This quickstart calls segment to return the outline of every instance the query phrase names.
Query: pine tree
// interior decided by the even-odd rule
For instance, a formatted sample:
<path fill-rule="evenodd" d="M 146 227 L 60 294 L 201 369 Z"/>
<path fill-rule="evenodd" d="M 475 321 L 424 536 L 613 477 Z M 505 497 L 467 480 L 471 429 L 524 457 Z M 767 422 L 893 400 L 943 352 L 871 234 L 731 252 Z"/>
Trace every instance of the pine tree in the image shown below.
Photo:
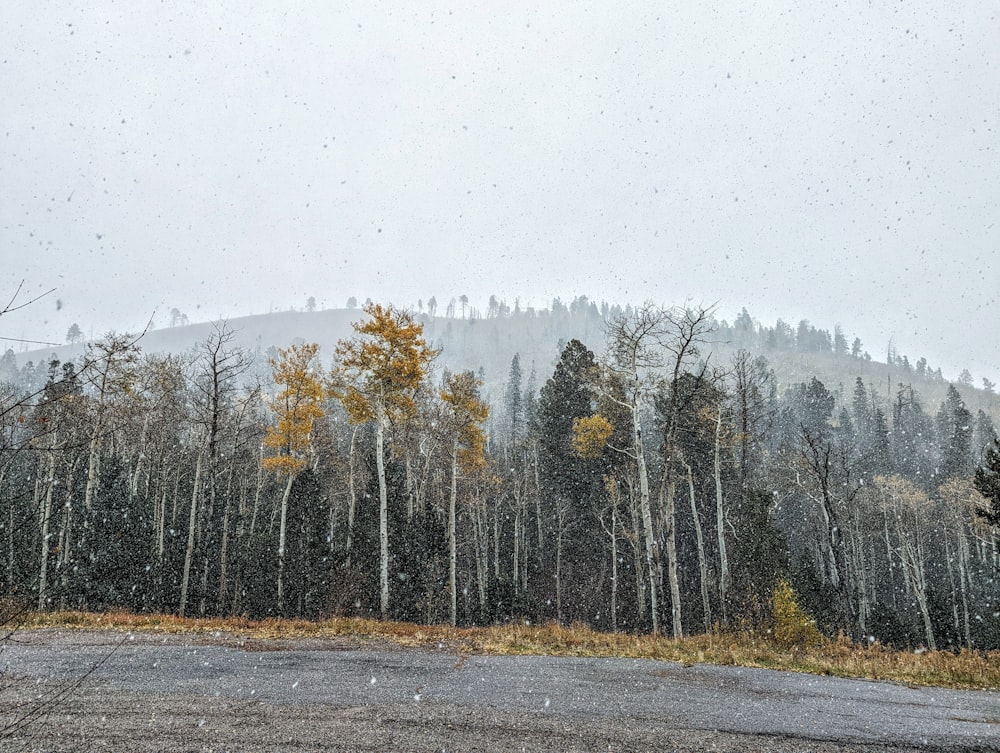
<path fill-rule="evenodd" d="M 595 461 L 582 458 L 573 450 L 573 421 L 592 415 L 595 398 L 591 385 L 596 375 L 596 362 L 593 352 L 578 340 L 572 339 L 564 348 L 552 376 L 542 388 L 538 404 L 537 425 L 540 452 L 539 459 L 542 498 L 548 502 L 548 509 L 543 510 L 546 526 L 555 544 L 555 550 L 548 553 L 556 559 L 547 563 L 552 572 L 554 589 L 552 596 L 556 619 L 563 619 L 563 583 L 564 563 L 571 555 L 567 548 L 570 532 L 579 527 L 591 500 L 599 475 L 592 472 Z M 578 538 L 573 542 L 579 546 L 582 539 Z"/>
<path fill-rule="evenodd" d="M 994 527 L 1000 527 L 1000 440 L 995 439 L 992 447 L 987 450 L 982 464 L 977 468 L 974 478 L 974 484 L 979 493 L 987 500 L 987 507 L 976 510 L 977 514 Z"/>
<path fill-rule="evenodd" d="M 938 415 L 940 454 L 941 459 L 940 470 L 940 480 L 967 476 L 971 471 L 971 461 L 970 450 L 972 438 L 972 416 L 954 385 L 949 385 L 946 400 L 942 405 Z"/>

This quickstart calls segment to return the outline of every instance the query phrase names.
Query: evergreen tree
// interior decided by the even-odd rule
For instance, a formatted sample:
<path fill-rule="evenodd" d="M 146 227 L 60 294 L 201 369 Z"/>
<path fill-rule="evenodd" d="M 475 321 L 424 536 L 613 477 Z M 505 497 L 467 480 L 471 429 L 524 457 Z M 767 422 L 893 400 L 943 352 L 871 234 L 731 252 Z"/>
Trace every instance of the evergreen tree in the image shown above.
<path fill-rule="evenodd" d="M 977 514 L 994 527 L 1000 527 L 1000 440 L 994 440 L 993 446 L 987 450 L 982 464 L 977 468 L 974 478 L 974 484 L 979 493 L 987 500 L 987 507 L 976 510 Z"/>
<path fill-rule="evenodd" d="M 592 497 L 599 485 L 601 475 L 599 461 L 580 457 L 574 450 L 573 420 L 590 416 L 594 412 L 596 397 L 591 386 L 596 376 L 596 361 L 593 353 L 578 340 L 572 339 L 564 348 L 552 376 L 542 388 L 537 409 L 536 430 L 539 441 L 539 463 L 544 521 L 549 540 L 545 570 L 551 574 L 552 589 L 545 601 L 552 610 L 549 616 L 562 620 L 570 615 L 579 618 L 584 616 L 564 602 L 563 585 L 564 573 L 578 559 L 580 567 L 585 567 L 586 558 L 595 550 L 589 545 L 589 534 L 596 534 L 588 518 Z M 573 606 L 584 607 L 584 594 L 576 593 Z"/>
<path fill-rule="evenodd" d="M 524 400 L 522 382 L 522 373 L 519 354 L 515 354 L 512 359 L 509 370 L 504 399 L 504 435 L 502 440 L 505 453 L 510 460 L 522 435 L 524 424 Z"/>
<path fill-rule="evenodd" d="M 939 433 L 940 456 L 941 460 L 939 476 L 939 481 L 970 475 L 972 471 L 972 459 L 970 452 L 972 437 L 972 416 L 954 385 L 949 385 L 946 400 L 942 405 L 937 418 Z"/>
<path fill-rule="evenodd" d="M 923 410 L 918 393 L 909 385 L 900 385 L 893 407 L 893 420 L 891 440 L 892 456 L 892 465 L 900 475 L 913 481 L 927 490 L 933 485 L 936 452 L 933 440 L 934 432 L 933 423 Z"/>

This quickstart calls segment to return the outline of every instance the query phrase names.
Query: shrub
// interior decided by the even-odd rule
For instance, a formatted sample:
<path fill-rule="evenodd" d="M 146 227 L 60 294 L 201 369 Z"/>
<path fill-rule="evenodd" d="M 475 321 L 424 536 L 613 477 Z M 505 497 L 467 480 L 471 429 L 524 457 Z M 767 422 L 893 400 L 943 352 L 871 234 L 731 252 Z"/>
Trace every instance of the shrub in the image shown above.
<path fill-rule="evenodd" d="M 785 647 L 802 646 L 815 646 L 824 643 L 824 638 L 817 627 L 815 619 L 799 605 L 797 596 L 787 579 L 781 578 L 775 585 L 772 602 L 772 615 L 773 619 L 772 638 L 780 645 Z"/>

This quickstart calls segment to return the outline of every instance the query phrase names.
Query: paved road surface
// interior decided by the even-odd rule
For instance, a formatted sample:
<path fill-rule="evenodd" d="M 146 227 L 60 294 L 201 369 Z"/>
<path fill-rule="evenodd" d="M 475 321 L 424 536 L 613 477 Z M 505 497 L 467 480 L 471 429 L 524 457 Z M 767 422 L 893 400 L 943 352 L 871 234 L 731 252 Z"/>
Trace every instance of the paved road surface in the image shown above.
<path fill-rule="evenodd" d="M 28 697 L 107 659 L 66 702 L 10 749 L 41 750 L 232 751 L 395 750 L 452 751 L 548 750 L 679 751 L 711 750 L 752 751 L 915 750 L 1000 751 L 1000 693 L 919 688 L 737 667 L 687 666 L 650 660 L 459 656 L 452 652 L 355 645 L 330 641 L 244 642 L 230 636 L 200 637 L 133 634 L 109 657 L 121 634 L 40 629 L 20 633 L 2 656 L 7 668 L 6 700 Z"/>

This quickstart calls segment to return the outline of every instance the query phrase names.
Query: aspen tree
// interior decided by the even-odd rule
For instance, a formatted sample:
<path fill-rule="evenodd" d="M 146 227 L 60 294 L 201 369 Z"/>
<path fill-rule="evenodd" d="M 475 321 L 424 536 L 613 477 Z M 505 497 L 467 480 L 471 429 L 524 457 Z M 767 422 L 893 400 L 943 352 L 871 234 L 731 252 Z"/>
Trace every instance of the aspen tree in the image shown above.
<path fill-rule="evenodd" d="M 650 490 L 640 413 L 653 387 L 665 388 L 668 399 L 661 411 L 663 422 L 663 474 L 660 487 L 661 506 L 666 512 L 667 573 L 670 586 L 673 634 L 677 639 L 683 635 L 675 537 L 675 519 L 676 461 L 680 459 L 676 435 L 681 408 L 677 387 L 686 366 L 699 356 L 699 348 L 714 326 L 711 309 L 702 308 L 666 308 L 647 302 L 633 312 L 616 316 L 607 324 L 609 357 L 608 369 L 624 384 L 623 396 L 614 399 L 631 414 L 633 435 L 629 453 L 635 462 L 639 488 L 639 510 L 643 527 L 646 561 L 650 584 L 650 601 L 653 634 L 660 632 L 658 595 L 661 569 L 660 537 L 655 530 L 650 501 Z"/>
<path fill-rule="evenodd" d="M 370 303 L 362 309 L 369 316 L 368 320 L 351 324 L 356 333 L 352 338 L 339 341 L 336 350 L 339 366 L 333 376 L 333 393 L 342 402 L 352 424 L 374 423 L 376 440 L 376 463 L 379 487 L 380 597 L 381 616 L 387 619 L 389 610 L 389 588 L 388 507 L 385 465 L 385 433 L 391 421 L 406 420 L 416 412 L 414 396 L 424 379 L 436 352 L 428 346 L 423 336 L 423 325 L 416 322 L 410 312 L 393 307 Z"/>
<path fill-rule="evenodd" d="M 459 374 L 446 374 L 440 396 L 447 409 L 451 432 L 453 436 L 451 451 L 451 479 L 448 516 L 449 566 L 449 615 L 451 627 L 457 626 L 457 596 L 456 573 L 457 548 L 456 541 L 456 517 L 457 483 L 460 471 L 474 470 L 485 465 L 484 449 L 485 445 L 485 436 L 481 427 L 489 415 L 489 408 L 480 400 L 479 391 L 481 383 L 470 370 Z"/>
<path fill-rule="evenodd" d="M 911 482 L 898 476 L 880 477 L 875 478 L 872 485 L 877 501 L 888 513 L 887 518 L 895 536 L 896 553 L 901 563 L 907 586 L 917 603 L 923 623 L 927 647 L 932 650 L 937 649 L 930 610 L 929 599 L 930 595 L 925 566 L 926 553 L 930 545 L 931 527 L 925 524 L 933 515 L 933 504 L 926 494 Z"/>
<path fill-rule="evenodd" d="M 323 416 L 322 403 L 327 394 L 315 367 L 319 346 L 315 344 L 302 344 L 279 350 L 280 359 L 271 361 L 274 383 L 283 387 L 272 402 L 277 419 L 276 424 L 269 427 L 264 438 L 264 446 L 277 450 L 277 454 L 262 459 L 264 470 L 273 471 L 287 479 L 281 502 L 279 532 L 277 595 L 279 613 L 284 609 L 284 579 L 288 501 L 296 475 L 314 461 L 312 438 L 314 422 Z"/>
<path fill-rule="evenodd" d="M 237 379 L 250 368 L 250 360 L 242 351 L 232 346 L 235 334 L 226 322 L 214 324 L 213 332 L 198 347 L 198 357 L 190 383 L 193 395 L 195 421 L 203 427 L 207 465 L 206 472 L 207 502 L 203 516 L 205 521 L 205 542 L 202 548 L 202 614 L 208 595 L 207 584 L 212 550 L 216 548 L 221 522 L 220 575 L 218 602 L 220 606 L 225 599 L 228 539 L 228 522 L 231 510 L 231 496 L 227 493 L 220 521 L 218 498 L 224 434 L 231 429 L 232 415 L 236 410 Z"/>

